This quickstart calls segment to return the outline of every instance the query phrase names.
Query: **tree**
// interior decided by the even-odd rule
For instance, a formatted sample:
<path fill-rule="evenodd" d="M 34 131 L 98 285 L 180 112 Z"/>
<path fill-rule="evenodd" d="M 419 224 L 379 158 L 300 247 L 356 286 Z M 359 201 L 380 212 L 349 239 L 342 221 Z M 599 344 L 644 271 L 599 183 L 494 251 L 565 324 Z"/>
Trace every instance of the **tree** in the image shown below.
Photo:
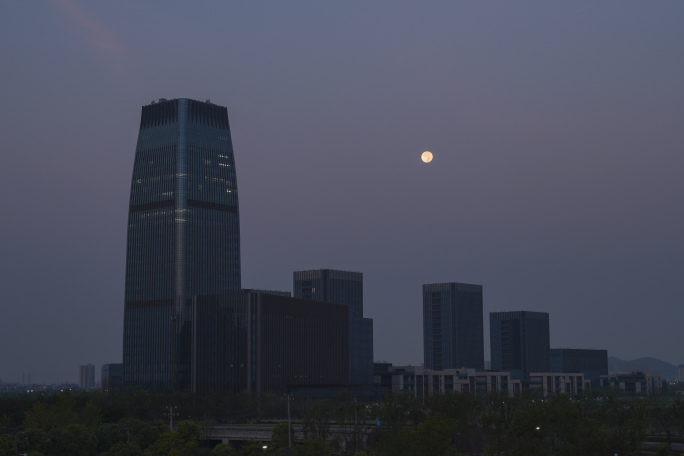
<path fill-rule="evenodd" d="M 156 442 L 144 452 L 146 456 L 192 456 L 194 449 L 198 447 L 199 428 L 196 424 L 186 421 L 182 421 L 178 423 L 175 431 L 168 430 L 160 435 Z"/>
<path fill-rule="evenodd" d="M 239 456 L 239 452 L 233 448 L 230 444 L 220 444 L 215 446 L 211 452 L 211 456 Z"/>
<path fill-rule="evenodd" d="M 85 425 L 89 427 L 96 428 L 102 423 L 102 414 L 100 406 L 98 405 L 91 399 L 86 404 L 84 408 L 81 413 L 81 422 Z"/>
<path fill-rule="evenodd" d="M 301 444 L 294 447 L 292 452 L 294 456 L 314 456 L 329 455 L 333 450 L 326 442 L 319 439 L 309 440 L 305 441 Z"/>
<path fill-rule="evenodd" d="M 96 453 L 97 447 L 97 438 L 92 430 L 80 424 L 73 424 L 68 426 L 51 430 L 48 434 L 49 442 L 49 454 L 52 456 L 90 456 Z"/>
<path fill-rule="evenodd" d="M 143 452 L 140 448 L 136 443 L 118 442 L 111 447 L 103 456 L 142 456 Z"/>
<path fill-rule="evenodd" d="M 79 422 L 78 414 L 73 410 L 75 401 L 73 397 L 67 389 L 58 396 L 54 405 L 48 407 L 41 401 L 35 402 L 30 410 L 25 413 L 25 417 L 24 426 L 28 428 L 35 428 L 47 431 L 54 429 L 68 426 Z"/>
<path fill-rule="evenodd" d="M 308 403 L 302 415 L 302 426 L 305 439 L 316 438 L 325 441 L 329 437 L 331 423 L 330 422 L 330 406 L 329 401 L 317 401 Z"/>
<path fill-rule="evenodd" d="M 454 420 L 445 417 L 439 413 L 436 413 L 423 423 L 420 424 L 415 431 L 415 436 L 414 447 L 419 453 L 438 456 L 444 456 L 456 454 L 454 443 L 456 424 Z"/>
<path fill-rule="evenodd" d="M 288 448 L 289 444 L 288 433 L 288 423 L 280 423 L 275 425 L 273 429 L 271 441 L 268 447 L 269 453 L 276 452 Z M 290 437 L 294 443 L 294 433 L 293 431 Z"/>

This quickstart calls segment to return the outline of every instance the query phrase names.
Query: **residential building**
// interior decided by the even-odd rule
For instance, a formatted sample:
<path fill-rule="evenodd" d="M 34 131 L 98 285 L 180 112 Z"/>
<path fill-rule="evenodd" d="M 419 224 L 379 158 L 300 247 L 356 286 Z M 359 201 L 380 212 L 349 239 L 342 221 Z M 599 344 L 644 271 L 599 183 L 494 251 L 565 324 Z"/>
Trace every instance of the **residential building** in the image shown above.
<path fill-rule="evenodd" d="M 510 311 L 508 312 L 496 312 L 490 313 L 490 341 L 492 370 L 510 372 L 513 378 L 528 379 L 531 372 L 550 372 L 550 351 L 549 314 L 544 312 L 518 311 Z"/>
<path fill-rule="evenodd" d="M 423 284 L 423 314 L 424 360 L 425 368 L 438 371 L 450 369 L 471 368 L 482 371 L 484 367 L 483 304 L 482 285 L 458 283 L 451 283 Z"/>
<path fill-rule="evenodd" d="M 85 391 L 93 390 L 95 381 L 95 370 L 94 365 L 90 364 L 85 365 L 81 365 L 79 371 L 79 388 Z"/>

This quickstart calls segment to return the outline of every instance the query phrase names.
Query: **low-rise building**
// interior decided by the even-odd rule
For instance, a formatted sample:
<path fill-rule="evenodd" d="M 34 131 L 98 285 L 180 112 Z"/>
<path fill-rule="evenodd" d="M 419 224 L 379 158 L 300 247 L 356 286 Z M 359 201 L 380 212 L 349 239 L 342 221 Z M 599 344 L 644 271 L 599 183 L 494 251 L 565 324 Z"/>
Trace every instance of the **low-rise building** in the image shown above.
<path fill-rule="evenodd" d="M 529 381 L 526 388 L 531 391 L 540 390 L 542 397 L 547 397 L 559 394 L 564 394 L 574 396 L 583 394 L 584 390 L 591 388 L 591 380 L 585 379 L 583 373 L 569 373 L 548 372 L 544 373 L 531 373 Z"/>
<path fill-rule="evenodd" d="M 612 374 L 612 375 L 601 376 L 601 382 L 602 386 L 607 387 L 616 388 L 628 394 L 644 396 L 649 396 L 657 392 L 662 388 L 663 380 L 660 372 L 648 371 L 640 371 L 636 372 Z"/>
<path fill-rule="evenodd" d="M 404 392 L 417 397 L 455 392 L 462 393 L 479 392 L 477 393 L 504 392 L 511 396 L 522 391 L 522 380 L 512 379 L 509 372 L 479 372 L 474 369 L 464 368 L 456 369 L 434 370 L 426 369 L 422 366 L 393 366 L 388 363 L 376 363 L 375 376 L 375 383 L 386 387 L 394 393 Z"/>

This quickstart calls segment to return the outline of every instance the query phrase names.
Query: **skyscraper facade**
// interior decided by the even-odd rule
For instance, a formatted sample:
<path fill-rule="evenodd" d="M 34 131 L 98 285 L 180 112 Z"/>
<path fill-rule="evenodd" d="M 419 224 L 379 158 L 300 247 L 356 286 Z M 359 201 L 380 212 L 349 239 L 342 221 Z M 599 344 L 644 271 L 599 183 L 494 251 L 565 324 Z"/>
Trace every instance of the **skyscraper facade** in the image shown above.
<path fill-rule="evenodd" d="M 293 285 L 294 297 L 303 299 L 347 305 L 349 312 L 349 383 L 354 384 L 373 384 L 373 319 L 363 318 L 363 273 L 328 269 L 318 269 L 320 270 L 297 271 L 293 272 Z"/>
<path fill-rule="evenodd" d="M 482 285 L 455 283 L 423 284 L 423 322 L 424 344 L 424 363 L 426 369 L 437 370 L 464 368 L 484 369 L 483 301 Z"/>
<path fill-rule="evenodd" d="M 245 320 L 234 312 L 245 303 L 240 298 L 240 247 L 238 197 L 234 159 L 227 109 L 211 103 L 185 99 L 162 100 L 143 107 L 133 169 L 129 208 L 125 283 L 124 350 L 123 357 L 125 385 L 160 390 L 192 390 L 197 364 L 202 362 L 196 348 L 204 346 L 218 357 L 218 362 L 230 364 L 230 353 L 212 348 L 210 335 L 221 330 L 218 326 L 235 326 L 235 332 L 245 332 Z M 218 314 L 232 316 L 232 321 L 217 320 Z M 208 327 L 198 327 L 203 321 Z"/>
<path fill-rule="evenodd" d="M 349 376 L 349 311 L 346 305 L 290 297 L 280 293 L 245 290 L 248 324 L 246 368 L 248 375 L 248 389 L 260 396 L 267 392 L 279 394 L 285 393 L 290 387 L 306 385 L 339 385 L 347 383 Z"/>
<path fill-rule="evenodd" d="M 490 313 L 490 339 L 492 370 L 511 372 L 511 378 L 528 378 L 531 372 L 540 373 L 550 372 L 550 347 L 549 314 L 544 312 L 518 311 L 510 311 L 508 312 L 496 312 Z"/>

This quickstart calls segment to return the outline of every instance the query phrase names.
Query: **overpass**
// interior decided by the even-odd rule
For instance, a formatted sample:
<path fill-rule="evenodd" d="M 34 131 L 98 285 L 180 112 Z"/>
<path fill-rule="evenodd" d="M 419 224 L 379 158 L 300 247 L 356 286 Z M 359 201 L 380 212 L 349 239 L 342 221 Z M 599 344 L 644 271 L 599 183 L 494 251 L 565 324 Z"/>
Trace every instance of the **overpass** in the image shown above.
<path fill-rule="evenodd" d="M 208 428 L 205 435 L 208 439 L 225 443 L 229 443 L 233 441 L 260 441 L 267 442 L 272 440 L 273 425 L 228 425 L 226 426 L 212 426 Z M 337 441 L 342 442 L 343 449 L 347 447 L 348 442 L 353 442 L 356 436 L 353 426 L 349 428 L 331 427 L 327 430 L 327 442 Z M 293 442 L 305 440 L 305 435 L 302 426 L 292 426 L 293 430 Z M 358 437 L 360 440 L 360 446 L 365 449 L 366 439 L 370 429 L 364 427 L 360 429 Z"/>

